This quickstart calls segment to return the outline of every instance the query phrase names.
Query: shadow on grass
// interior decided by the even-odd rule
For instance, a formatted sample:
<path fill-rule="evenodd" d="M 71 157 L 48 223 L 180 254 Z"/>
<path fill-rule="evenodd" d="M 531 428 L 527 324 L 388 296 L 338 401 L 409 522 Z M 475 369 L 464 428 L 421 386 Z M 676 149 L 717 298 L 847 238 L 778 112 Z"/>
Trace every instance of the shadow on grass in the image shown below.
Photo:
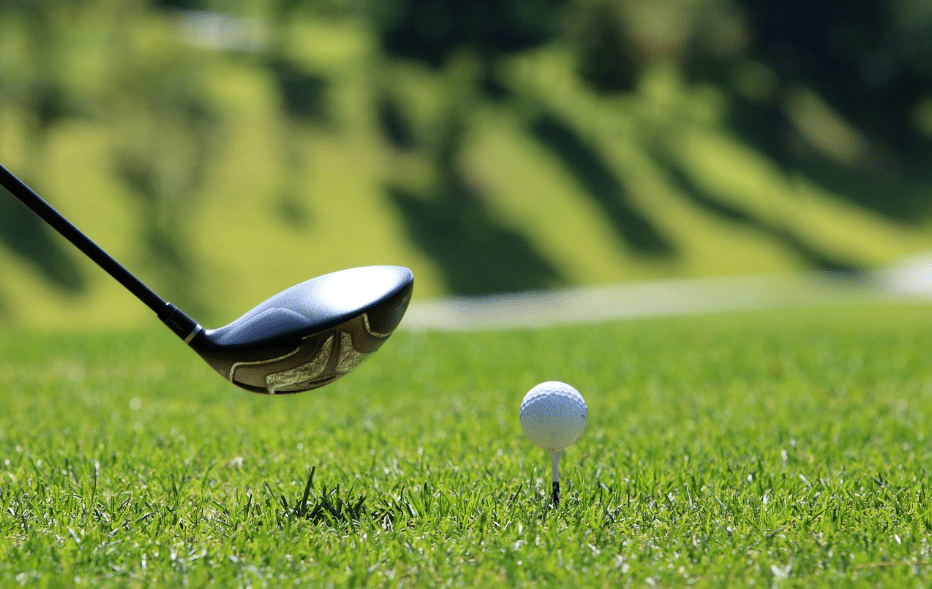
<path fill-rule="evenodd" d="M 663 154 L 661 150 L 654 150 L 652 154 L 654 160 L 664 171 L 666 179 L 686 198 L 694 205 L 718 217 L 753 230 L 780 244 L 784 248 L 790 251 L 809 266 L 822 271 L 855 277 L 861 273 L 862 268 L 855 262 L 821 250 L 788 227 L 782 227 L 773 222 L 761 218 L 748 211 L 722 202 L 701 188 L 670 158 Z"/>
<path fill-rule="evenodd" d="M 865 153 L 855 162 L 844 165 L 822 154 L 807 144 L 796 125 L 790 119 L 783 108 L 776 104 L 758 104 L 735 96 L 729 116 L 729 126 L 748 146 L 764 154 L 786 174 L 798 173 L 858 206 L 875 212 L 895 222 L 909 224 L 928 217 L 932 209 L 932 202 L 929 198 L 929 175 L 925 163 L 916 166 L 898 153 L 895 145 L 885 151 L 875 146 L 871 153 Z"/>
<path fill-rule="evenodd" d="M 537 140 L 557 156 L 582 186 L 590 198 L 599 206 L 618 234 L 632 250 L 638 253 L 653 256 L 671 256 L 676 253 L 674 245 L 657 227 L 632 204 L 624 185 L 600 152 L 586 143 L 573 128 L 553 113 L 543 113 L 530 123 L 530 132 Z"/>
<path fill-rule="evenodd" d="M 551 503 L 549 489 L 545 492 L 519 483 L 514 490 L 503 490 L 497 497 L 489 496 L 476 502 L 470 493 L 458 493 L 441 490 L 425 481 L 412 487 L 399 485 L 389 495 L 368 503 L 366 495 L 355 496 L 352 489 L 344 491 L 338 486 L 329 489 L 324 486 L 316 493 L 314 478 L 316 468 L 312 467 L 301 498 L 291 502 L 283 495 L 277 495 L 266 485 L 270 500 L 282 508 L 278 513 L 278 525 L 284 525 L 287 521 L 305 520 L 315 524 L 344 529 L 358 526 L 362 523 L 373 523 L 385 529 L 393 529 L 397 526 L 415 525 L 426 520 L 451 517 L 480 532 L 491 524 L 490 511 L 500 506 L 509 511 L 521 511 L 527 518 L 537 513 L 542 522 L 551 517 L 566 518 L 566 511 Z M 577 492 L 564 498 L 564 504 L 579 505 L 580 498 Z M 600 502 L 603 494 L 601 489 L 591 497 Z"/>
<path fill-rule="evenodd" d="M 322 488 L 319 495 L 311 496 L 314 485 L 313 481 L 316 468 L 312 468 L 309 475 L 302 497 L 291 504 L 285 496 L 281 495 L 276 498 L 271 489 L 266 485 L 266 492 L 280 504 L 283 510 L 282 514 L 285 519 L 303 519 L 318 524 L 330 525 L 335 527 L 356 524 L 364 517 L 372 517 L 365 508 L 365 495 L 358 498 L 350 498 L 351 493 L 342 494 L 339 485 L 331 489 Z"/>
<path fill-rule="evenodd" d="M 379 126 L 384 136 L 392 146 L 399 150 L 409 152 L 415 150 L 418 146 L 418 142 L 414 128 L 398 100 L 393 96 L 384 91 L 376 98 L 375 111 Z"/>
<path fill-rule="evenodd" d="M 320 74 L 308 70 L 303 66 L 291 60 L 279 58 L 269 59 L 265 66 L 272 75 L 280 100 L 282 111 L 292 120 L 300 120 L 305 122 L 322 124 L 332 122 L 328 97 L 330 86 L 329 80 Z"/>
<path fill-rule="evenodd" d="M 402 213 L 412 240 L 419 249 L 437 261 L 447 289 L 455 294 L 478 294 L 542 289 L 565 283 L 559 271 L 544 258 L 525 237 L 499 224 L 488 211 L 480 192 L 455 171 L 448 170 L 443 173 L 442 182 L 429 194 L 419 194 L 397 187 L 387 188 L 390 198 Z"/>
<path fill-rule="evenodd" d="M 86 286 L 86 279 L 73 258 L 63 245 L 65 242 L 30 210 L 20 203 L 4 189 L 0 188 L 0 241 L 17 255 L 31 262 L 44 278 L 63 290 L 73 293 L 81 292 Z"/>
<path fill-rule="evenodd" d="M 334 128 L 336 121 L 331 110 L 331 83 L 329 79 L 279 52 L 265 62 L 278 94 L 280 110 L 288 125 L 281 137 L 285 170 L 282 186 L 273 210 L 284 224 L 294 230 L 306 229 L 312 223 L 312 214 L 307 202 L 307 192 L 302 180 L 302 173 L 307 168 L 306 139 L 301 132 L 302 127 Z M 284 5 L 278 8 L 283 11 L 279 16 L 287 21 L 288 8 Z M 280 21 L 277 26 L 285 27 Z"/>
<path fill-rule="evenodd" d="M 171 196 L 162 186 L 157 168 L 154 163 L 134 157 L 130 154 L 124 154 L 117 158 L 114 170 L 136 198 L 136 209 L 142 222 L 137 238 L 145 248 L 145 262 L 168 283 L 174 301 L 195 313 L 201 313 L 205 311 L 194 291 L 195 257 L 182 229 L 185 217 L 185 208 L 171 205 Z M 203 174 L 203 166 L 197 166 L 195 174 Z"/>

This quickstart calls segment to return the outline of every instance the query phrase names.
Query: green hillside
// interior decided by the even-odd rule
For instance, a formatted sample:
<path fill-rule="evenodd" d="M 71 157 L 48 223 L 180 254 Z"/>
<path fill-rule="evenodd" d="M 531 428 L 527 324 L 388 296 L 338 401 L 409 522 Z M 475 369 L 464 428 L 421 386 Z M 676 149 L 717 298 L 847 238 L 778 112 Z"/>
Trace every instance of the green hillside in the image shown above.
<path fill-rule="evenodd" d="M 75 29 L 58 42 L 56 51 L 82 50 L 58 71 L 60 90 L 70 97 L 49 124 L 29 100 L 0 101 L 0 160 L 159 293 L 212 323 L 231 319 L 265 297 L 320 273 L 357 265 L 388 263 L 410 266 L 417 276 L 416 297 L 685 276 L 824 269 L 848 271 L 879 266 L 932 246 L 929 218 L 903 220 L 859 203 L 833 185 L 799 169 L 785 167 L 735 133 L 729 117 L 735 88 L 690 82 L 672 60 L 651 60 L 630 93 L 607 95 L 591 91 L 577 76 L 577 50 L 560 40 L 501 58 L 496 66 L 502 99 L 480 90 L 483 67 L 468 50 L 438 69 L 381 54 L 364 19 L 303 16 L 278 25 L 286 40 L 264 52 L 226 52 L 194 47 L 180 40 L 178 20 L 139 8 L 114 50 L 115 24 L 92 10 L 105 4 L 89 2 L 74 10 Z M 148 311 L 63 242 L 34 223 L 4 194 L 0 236 L 0 321 L 46 326 L 131 325 L 147 319 Z M 831 107 L 800 87 L 791 103 L 806 148 L 837 159 L 868 144 Z M 10 42 L 0 51 L 0 72 L 20 82 L 7 88 L 30 89 L 41 64 L 17 67 L 11 53 L 36 31 L 16 22 L 4 25 Z M 322 99 L 291 104 L 287 90 L 293 87 Z M 895 185 L 926 197 L 929 189 L 919 179 Z M 45 24 L 63 30 L 56 19 Z"/>

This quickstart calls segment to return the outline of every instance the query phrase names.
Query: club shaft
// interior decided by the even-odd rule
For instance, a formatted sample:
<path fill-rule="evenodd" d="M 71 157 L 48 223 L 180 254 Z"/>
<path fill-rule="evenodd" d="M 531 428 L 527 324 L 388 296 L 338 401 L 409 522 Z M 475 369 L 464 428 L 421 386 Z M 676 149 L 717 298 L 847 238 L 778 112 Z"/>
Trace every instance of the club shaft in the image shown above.
<path fill-rule="evenodd" d="M 24 183 L 0 164 L 0 184 L 88 257 L 125 287 L 141 301 L 163 318 L 172 312 L 173 307 L 159 296 L 83 233 Z"/>

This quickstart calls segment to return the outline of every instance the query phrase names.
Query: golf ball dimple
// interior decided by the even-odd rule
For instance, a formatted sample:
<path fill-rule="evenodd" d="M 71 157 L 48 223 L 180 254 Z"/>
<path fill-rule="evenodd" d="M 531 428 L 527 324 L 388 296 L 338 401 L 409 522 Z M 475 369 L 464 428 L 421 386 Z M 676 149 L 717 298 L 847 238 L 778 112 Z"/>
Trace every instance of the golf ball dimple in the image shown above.
<path fill-rule="evenodd" d="M 588 414 L 586 404 L 581 394 L 574 388 L 568 384 L 556 381 L 548 381 L 535 386 L 525 396 L 520 407 L 520 418 L 522 429 L 531 442 L 540 447 L 550 451 L 561 452 L 580 438 L 586 426 Z"/>

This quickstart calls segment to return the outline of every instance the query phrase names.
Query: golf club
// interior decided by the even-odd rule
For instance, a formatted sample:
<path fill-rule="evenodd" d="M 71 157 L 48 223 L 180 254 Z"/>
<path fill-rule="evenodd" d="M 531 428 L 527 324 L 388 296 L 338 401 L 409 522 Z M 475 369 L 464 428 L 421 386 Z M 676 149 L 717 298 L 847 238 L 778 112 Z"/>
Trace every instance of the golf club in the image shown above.
<path fill-rule="evenodd" d="M 305 281 L 271 297 L 228 325 L 215 329 L 205 329 L 174 305 L 164 300 L 79 230 L 6 168 L 0 165 L 0 184 L 155 312 L 158 318 L 226 379 L 247 391 L 265 394 L 299 393 L 326 385 L 349 373 L 382 345 L 400 323 L 409 303 L 413 287 L 413 274 L 408 268 L 386 265 L 355 268 L 335 272 Z"/>

